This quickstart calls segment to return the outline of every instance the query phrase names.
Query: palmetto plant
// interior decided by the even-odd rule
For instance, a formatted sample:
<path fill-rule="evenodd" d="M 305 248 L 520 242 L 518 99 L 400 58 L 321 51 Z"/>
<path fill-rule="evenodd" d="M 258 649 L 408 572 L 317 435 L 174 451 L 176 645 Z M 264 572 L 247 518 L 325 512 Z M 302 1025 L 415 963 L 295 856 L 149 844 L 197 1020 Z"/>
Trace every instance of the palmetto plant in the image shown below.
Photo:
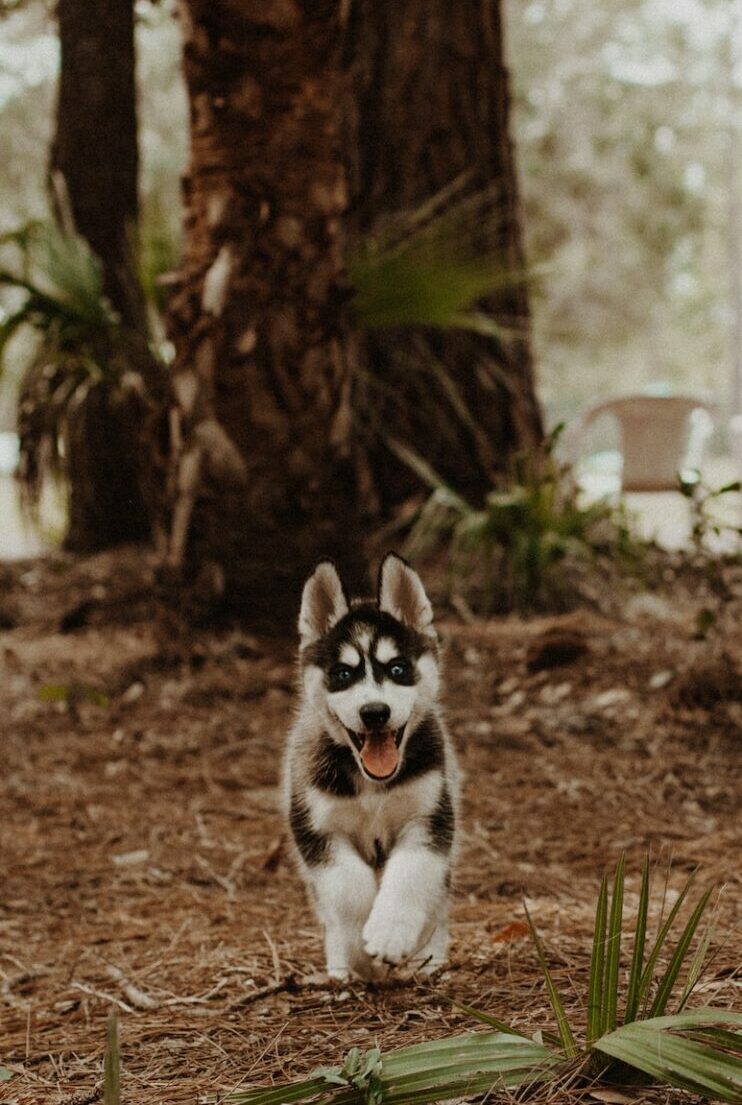
<path fill-rule="evenodd" d="M 514 606 L 518 608 L 548 608 L 559 603 L 568 588 L 560 566 L 567 557 L 584 560 L 609 549 L 623 558 L 635 559 L 640 547 L 631 535 L 622 510 L 604 501 L 583 504 L 569 467 L 556 460 L 554 450 L 562 425 L 555 429 L 537 454 L 515 456 L 503 487 L 490 492 L 482 509 L 477 509 L 449 488 L 419 457 L 395 442 L 396 452 L 433 490 L 408 536 L 407 553 L 413 558 L 426 554 L 443 543 L 448 546 L 451 584 L 485 614 L 497 606 Z"/>
<path fill-rule="evenodd" d="M 0 365 L 9 340 L 23 327 L 35 334 L 34 348 L 25 361 L 20 379 L 18 425 L 20 444 L 19 478 L 30 508 L 37 506 L 43 482 L 48 475 L 68 485 L 72 494 L 99 513 L 101 529 L 125 516 L 127 503 L 132 503 L 134 532 L 145 511 L 135 488 L 136 448 L 131 449 L 133 433 L 152 404 L 153 386 L 157 384 L 158 367 L 143 336 L 123 324 L 104 294 L 102 266 L 72 226 L 36 222 L 0 238 L 0 288 L 14 306 L 0 313 Z M 108 502 L 107 518 L 102 517 L 108 501 L 119 495 L 121 503 Z M 75 527 L 75 502 L 71 501 L 72 523 Z M 147 532 L 146 518 L 141 519 L 142 536 Z"/>
<path fill-rule="evenodd" d="M 386 215 L 352 244 L 347 262 L 351 312 L 357 336 L 351 403 L 355 431 L 371 458 L 371 469 L 399 471 L 389 454 L 396 436 L 413 443 L 426 455 L 454 457 L 463 449 L 457 468 L 482 484 L 501 462 L 502 442 L 483 406 L 501 391 L 506 403 L 513 394 L 512 367 L 522 359 L 526 336 L 513 304 L 519 297 L 516 288 L 534 275 L 519 266 L 502 246 L 509 233 L 503 210 L 502 189 L 496 185 L 479 188 L 466 172 L 416 207 Z M 381 495 L 395 506 L 416 489 L 417 480 L 402 472 Z"/>
<path fill-rule="evenodd" d="M 542 942 L 527 911 L 527 917 L 558 1028 L 553 1045 L 529 1038 L 486 1012 L 458 1006 L 493 1030 L 468 1033 L 383 1053 L 374 1048 L 364 1056 L 352 1048 L 342 1066 L 317 1068 L 307 1079 L 284 1085 L 239 1091 L 226 1098 L 236 1105 L 285 1105 L 312 1100 L 330 1105 L 418 1105 L 541 1083 L 555 1083 L 566 1077 L 594 1088 L 596 1081 L 624 1082 L 656 1080 L 719 1101 L 742 1103 L 742 1013 L 708 1007 L 689 1010 L 685 1007 L 700 978 L 709 945 L 710 928 L 706 928 L 691 956 L 691 945 L 708 906 L 711 890 L 703 892 L 675 940 L 669 938 L 694 880 L 689 878 L 652 941 L 647 936 L 650 890 L 649 859 L 644 863 L 626 990 L 620 983 L 625 860 L 619 859 L 609 895 L 609 878 L 603 878 L 597 902 L 587 998 L 587 1022 L 582 1040 L 567 1015 L 549 969 Z"/>
<path fill-rule="evenodd" d="M 352 308 L 358 322 L 370 329 L 410 326 L 471 330 L 499 339 L 507 338 L 507 330 L 479 308 L 478 302 L 526 277 L 506 265 L 493 250 L 492 243 L 501 231 L 502 213 L 499 206 L 496 187 L 470 192 L 467 174 L 463 174 L 414 210 L 399 213 L 374 233 L 366 236 L 351 253 L 348 266 L 353 293 Z"/>
<path fill-rule="evenodd" d="M 15 332 L 26 326 L 37 334 L 36 348 L 25 365 L 20 384 L 19 423 L 21 452 L 19 477 L 32 502 L 37 499 L 43 474 L 47 471 L 59 477 L 64 467 L 65 441 L 69 413 L 82 403 L 89 392 L 97 387 L 116 388 L 126 367 L 117 347 L 120 339 L 119 321 L 104 296 L 101 266 L 83 239 L 70 230 L 50 224 L 32 223 L 0 239 L 4 254 L 15 253 L 14 260 L 0 268 L 0 287 L 15 292 L 21 303 L 0 320 L 0 358 Z"/>

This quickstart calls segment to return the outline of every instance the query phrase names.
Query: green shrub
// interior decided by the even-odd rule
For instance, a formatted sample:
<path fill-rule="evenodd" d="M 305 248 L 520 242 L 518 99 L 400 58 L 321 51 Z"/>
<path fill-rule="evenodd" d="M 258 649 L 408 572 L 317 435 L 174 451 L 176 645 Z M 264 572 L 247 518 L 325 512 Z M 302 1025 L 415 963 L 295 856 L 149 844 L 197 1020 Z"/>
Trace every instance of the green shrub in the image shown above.
<path fill-rule="evenodd" d="M 538 453 L 515 457 L 503 487 L 492 491 L 481 509 L 474 508 L 398 444 L 396 450 L 434 490 L 420 512 L 408 538 L 406 550 L 411 558 L 424 557 L 443 547 L 447 549 L 450 591 L 461 594 L 472 608 L 485 615 L 496 609 L 551 609 L 568 605 L 575 593 L 575 568 L 584 567 L 603 554 L 635 564 L 642 556 L 642 545 L 631 533 L 623 509 L 605 500 L 584 504 L 569 467 L 556 459 L 554 451 L 562 427 L 558 426 Z"/>
<path fill-rule="evenodd" d="M 120 473 L 130 470 L 132 512 L 146 514 L 139 495 L 133 492 L 145 467 L 144 425 L 156 416 L 162 404 L 164 373 L 145 336 L 124 325 L 105 297 L 101 265 L 84 240 L 70 226 L 36 222 L 0 238 L 0 289 L 14 306 L 0 317 L 0 366 L 8 343 L 21 328 L 29 329 L 36 339 L 20 375 L 18 414 L 20 453 L 18 475 L 27 506 L 36 511 L 45 481 L 50 477 L 73 494 L 78 488 L 78 501 L 105 503 L 111 465 Z M 101 457 L 100 440 L 106 440 L 108 453 Z M 146 518 L 141 523 L 143 536 L 147 528 Z M 115 520 L 117 509 L 114 503 L 110 508 Z"/>

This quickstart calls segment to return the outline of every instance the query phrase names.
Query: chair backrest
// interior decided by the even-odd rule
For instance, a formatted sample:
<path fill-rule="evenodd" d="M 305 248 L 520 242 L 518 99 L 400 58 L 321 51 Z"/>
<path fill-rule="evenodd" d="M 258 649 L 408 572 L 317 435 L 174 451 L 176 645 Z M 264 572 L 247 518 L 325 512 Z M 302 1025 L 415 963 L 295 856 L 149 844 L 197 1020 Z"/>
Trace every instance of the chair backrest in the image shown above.
<path fill-rule="evenodd" d="M 728 431 L 730 452 L 736 463 L 737 475 L 742 478 L 742 413 L 732 416 L 729 422 Z"/>
<path fill-rule="evenodd" d="M 578 459 L 580 439 L 589 425 L 602 415 L 612 415 L 620 427 L 623 461 L 622 486 L 625 491 L 656 491 L 675 490 L 678 486 L 678 472 L 688 468 L 699 469 L 708 439 L 713 429 L 714 404 L 705 397 L 690 394 L 662 395 L 631 394 L 608 398 L 591 405 L 579 416 L 571 436 L 571 459 Z"/>

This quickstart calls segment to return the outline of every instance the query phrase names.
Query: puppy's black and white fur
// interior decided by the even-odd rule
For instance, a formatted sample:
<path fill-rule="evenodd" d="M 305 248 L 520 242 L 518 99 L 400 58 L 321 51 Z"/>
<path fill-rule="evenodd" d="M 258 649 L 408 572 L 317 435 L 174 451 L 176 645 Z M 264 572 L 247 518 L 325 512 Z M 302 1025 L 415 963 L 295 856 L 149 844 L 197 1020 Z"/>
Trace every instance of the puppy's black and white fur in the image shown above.
<path fill-rule="evenodd" d="M 331 978 L 374 977 L 389 965 L 403 964 L 430 971 L 445 962 L 448 932 L 448 909 L 458 796 L 458 771 L 438 701 L 439 679 L 438 647 L 431 606 L 419 577 L 400 557 L 389 553 L 381 567 L 376 601 L 350 604 L 335 566 L 329 560 L 320 563 L 305 584 L 299 616 L 301 693 L 297 718 L 289 735 L 284 774 L 287 814 L 298 862 L 324 928 L 327 969 Z"/>

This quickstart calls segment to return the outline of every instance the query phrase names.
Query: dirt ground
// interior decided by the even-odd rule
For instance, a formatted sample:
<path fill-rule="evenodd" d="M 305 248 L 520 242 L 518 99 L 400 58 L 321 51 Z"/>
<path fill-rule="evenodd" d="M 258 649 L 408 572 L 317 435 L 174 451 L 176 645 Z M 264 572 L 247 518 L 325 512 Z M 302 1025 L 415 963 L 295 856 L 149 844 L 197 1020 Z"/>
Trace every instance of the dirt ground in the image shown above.
<path fill-rule="evenodd" d="M 1 1105 L 79 1105 L 100 1100 L 106 1015 L 113 1006 L 121 1012 L 123 1100 L 128 1105 L 195 1103 L 219 1091 L 300 1075 L 320 1064 L 338 1063 L 351 1045 L 391 1047 L 475 1026 L 451 1001 L 479 1006 L 529 1032 L 553 1026 L 532 946 L 523 936 L 523 898 L 529 903 L 568 1006 L 582 1016 L 594 901 L 601 872 L 625 849 L 630 872 L 627 917 L 633 911 L 643 851 L 673 859 L 670 894 L 697 865 L 700 884 L 723 883 L 709 968 L 697 995 L 699 1002 L 740 1007 L 739 941 L 742 765 L 742 580 L 733 571 L 705 639 L 696 634 L 698 609 L 709 600 L 684 592 L 633 596 L 611 617 L 587 610 L 555 618 L 462 621 L 451 615 L 438 625 L 447 646 L 446 706 L 466 779 L 449 969 L 435 981 L 393 980 L 387 986 L 329 986 L 323 981 L 320 936 L 282 842 L 276 787 L 282 744 L 294 697 L 294 642 L 261 639 L 233 630 L 192 632 L 148 597 L 153 565 L 139 552 L 76 561 L 61 557 L 0 568 L 0 725 L 3 766 L 0 794 L 0 1063 L 13 1073 L 0 1087 Z M 691 1101 L 679 1092 L 643 1091 L 624 1100 Z"/>

